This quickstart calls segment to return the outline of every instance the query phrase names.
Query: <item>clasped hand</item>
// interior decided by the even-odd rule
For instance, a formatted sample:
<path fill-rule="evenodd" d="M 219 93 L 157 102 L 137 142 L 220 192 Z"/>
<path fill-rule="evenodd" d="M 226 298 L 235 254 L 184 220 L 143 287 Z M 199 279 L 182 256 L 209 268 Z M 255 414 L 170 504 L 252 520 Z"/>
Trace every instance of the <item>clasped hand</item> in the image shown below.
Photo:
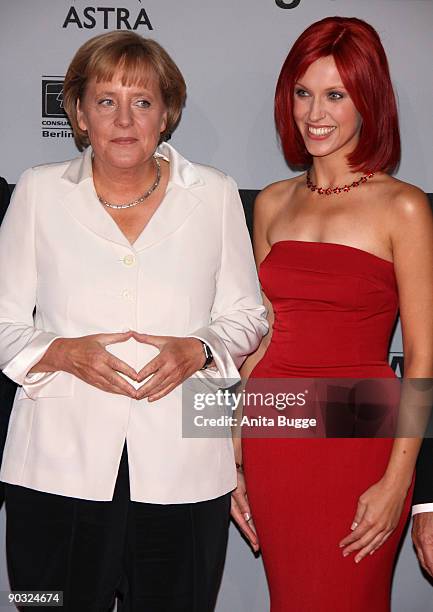
<path fill-rule="evenodd" d="M 195 338 L 186 338 L 143 334 L 133 331 L 109 334 L 97 334 L 74 338 L 62 338 L 53 342 L 46 354 L 47 362 L 52 362 L 55 370 L 67 371 L 88 383 L 102 390 L 112 393 L 124 395 L 136 399 L 146 398 L 150 401 L 155 401 L 165 396 L 203 366 L 205 358 L 201 341 Z M 107 345 L 124 342 L 132 338 L 139 342 L 155 346 L 160 352 L 138 372 L 128 364 L 105 349 Z M 140 388 L 136 389 L 120 374 L 122 374 L 139 383 L 150 377 Z"/>

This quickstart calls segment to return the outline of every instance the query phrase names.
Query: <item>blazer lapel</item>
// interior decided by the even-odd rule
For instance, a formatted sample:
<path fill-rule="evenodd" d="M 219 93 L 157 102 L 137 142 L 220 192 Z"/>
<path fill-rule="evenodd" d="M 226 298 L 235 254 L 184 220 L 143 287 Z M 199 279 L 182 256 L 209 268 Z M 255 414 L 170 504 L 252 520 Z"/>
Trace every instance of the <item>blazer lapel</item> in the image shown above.
<path fill-rule="evenodd" d="M 63 203 L 74 218 L 80 223 L 86 227 L 95 234 L 106 240 L 125 246 L 131 246 L 126 237 L 111 216 L 104 210 L 95 193 L 92 179 L 88 179 L 73 188 L 63 200 Z"/>
<path fill-rule="evenodd" d="M 167 143 L 163 143 L 158 148 L 156 154 L 170 162 L 170 175 L 169 180 L 164 198 L 147 225 L 134 244 L 134 248 L 138 251 L 145 249 L 163 240 L 176 231 L 186 220 L 201 201 L 195 192 L 196 188 L 205 184 L 195 166 L 178 153 L 174 148 Z"/>
<path fill-rule="evenodd" d="M 62 202 L 72 216 L 80 223 L 86 227 L 95 234 L 109 241 L 125 246 L 131 246 L 129 242 L 118 226 L 99 201 L 96 194 L 93 182 L 92 173 L 92 151 L 90 146 L 81 156 L 72 160 L 63 175 L 62 178 L 70 182 L 72 187 L 64 198 Z"/>
<path fill-rule="evenodd" d="M 170 162 L 170 176 L 165 195 L 160 205 L 151 218 L 148 224 L 132 246 L 137 251 L 145 249 L 163 240 L 178 229 L 201 201 L 194 193 L 194 189 L 204 184 L 194 165 L 184 158 L 170 145 L 164 143 L 157 149 L 157 155 L 166 159 Z M 89 147 L 80 157 L 72 160 L 64 173 L 62 178 L 72 183 L 72 188 L 63 199 L 63 204 L 75 219 L 94 233 L 109 241 L 131 248 L 131 245 L 116 223 L 100 203 L 95 192 L 92 176 L 91 148 Z"/>
<path fill-rule="evenodd" d="M 136 251 L 140 251 L 149 247 L 165 239 L 182 225 L 200 202 L 198 198 L 187 190 L 180 187 L 174 184 L 169 184 L 164 198 L 160 205 L 151 218 L 147 225 L 137 239 L 133 246 Z"/>

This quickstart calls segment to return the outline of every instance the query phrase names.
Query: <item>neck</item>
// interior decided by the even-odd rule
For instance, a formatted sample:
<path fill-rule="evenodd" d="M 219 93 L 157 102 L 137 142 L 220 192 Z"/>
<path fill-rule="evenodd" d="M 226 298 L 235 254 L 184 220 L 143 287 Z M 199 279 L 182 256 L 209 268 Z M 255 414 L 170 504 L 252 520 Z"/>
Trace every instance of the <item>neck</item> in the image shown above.
<path fill-rule="evenodd" d="M 327 156 L 325 157 L 314 157 L 313 164 L 310 173 L 312 182 L 318 186 L 324 188 L 342 186 L 350 184 L 359 178 L 363 173 L 353 171 L 349 166 L 346 160 L 331 158 Z"/>
<path fill-rule="evenodd" d="M 111 202 L 131 200 L 139 196 L 148 189 L 155 179 L 156 175 L 156 166 L 152 155 L 152 157 L 139 167 L 129 168 L 120 168 L 102 163 L 95 157 L 93 160 L 93 179 L 96 191 L 101 196 Z"/>

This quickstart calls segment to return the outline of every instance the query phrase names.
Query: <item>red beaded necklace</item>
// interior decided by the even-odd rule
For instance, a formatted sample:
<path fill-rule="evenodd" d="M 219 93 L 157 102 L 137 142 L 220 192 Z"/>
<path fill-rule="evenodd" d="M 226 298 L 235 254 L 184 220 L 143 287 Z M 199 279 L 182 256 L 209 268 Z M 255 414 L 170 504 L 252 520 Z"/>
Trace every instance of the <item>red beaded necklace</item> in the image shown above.
<path fill-rule="evenodd" d="M 358 187 L 361 183 L 365 183 L 369 179 L 373 177 L 375 173 L 369 173 L 363 176 L 358 180 L 353 182 L 349 185 L 345 185 L 342 187 L 327 188 L 319 187 L 315 184 L 312 183 L 310 176 L 310 170 L 308 170 L 306 176 L 306 180 L 307 186 L 312 192 L 317 191 L 317 193 L 321 195 L 325 195 L 338 194 L 342 192 L 350 192 L 351 188 Z"/>

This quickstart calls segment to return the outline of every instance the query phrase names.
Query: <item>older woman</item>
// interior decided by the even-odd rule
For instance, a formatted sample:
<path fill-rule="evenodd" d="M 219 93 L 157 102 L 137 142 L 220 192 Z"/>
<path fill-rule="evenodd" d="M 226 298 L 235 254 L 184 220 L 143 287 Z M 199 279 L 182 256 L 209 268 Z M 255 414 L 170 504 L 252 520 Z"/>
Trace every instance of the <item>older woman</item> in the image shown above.
<path fill-rule="evenodd" d="M 183 77 L 167 53 L 156 43 L 129 32 L 113 32 L 92 38 L 78 50 L 67 72 L 64 89 L 65 104 L 82 156 L 69 162 L 46 165 L 27 170 L 20 179 L 0 234 L 0 365 L 6 375 L 22 385 L 15 399 L 0 476 L 6 482 L 7 550 L 12 590 L 63 590 L 65 611 L 109 611 L 118 590 L 124 610 L 204 612 L 213 608 L 225 553 L 231 491 L 236 484 L 233 448 L 227 439 L 182 439 L 180 383 L 192 375 L 236 380 L 240 364 L 257 346 L 266 328 L 250 244 L 235 181 L 215 169 L 189 162 L 165 142 L 178 124 L 186 92 Z"/>

